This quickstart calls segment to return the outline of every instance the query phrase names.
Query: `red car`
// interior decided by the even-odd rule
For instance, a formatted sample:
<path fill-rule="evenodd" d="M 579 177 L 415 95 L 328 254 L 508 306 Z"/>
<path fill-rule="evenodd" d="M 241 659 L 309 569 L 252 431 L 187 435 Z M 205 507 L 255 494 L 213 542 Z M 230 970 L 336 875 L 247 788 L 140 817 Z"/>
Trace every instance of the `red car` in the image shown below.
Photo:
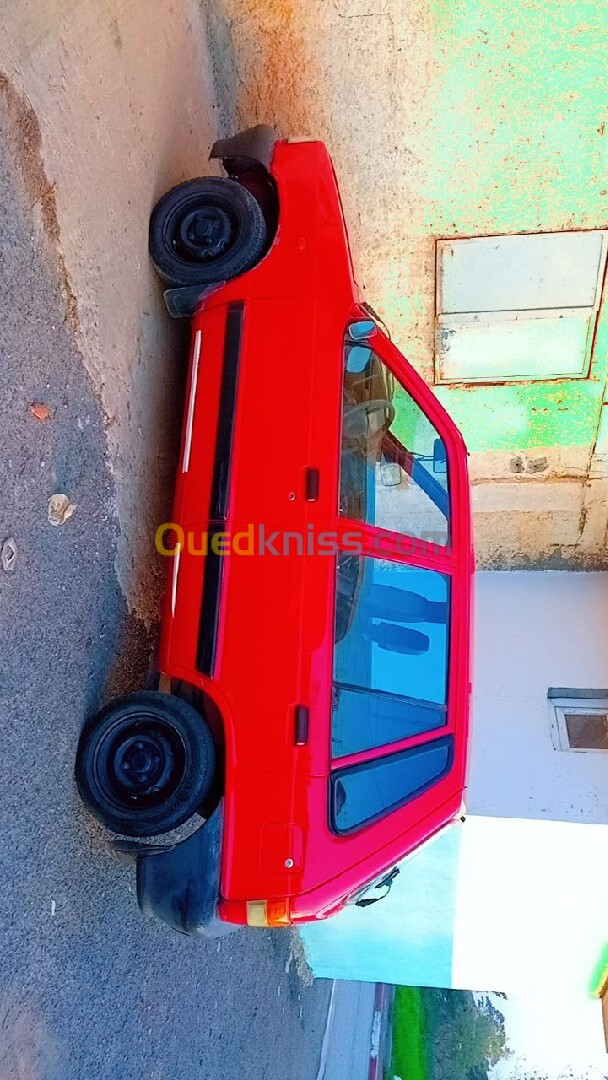
<path fill-rule="evenodd" d="M 259 127 L 214 145 L 228 175 L 192 180 L 166 193 L 151 215 L 150 256 L 167 285 L 170 311 L 192 315 L 192 338 L 184 423 L 172 522 L 159 524 L 156 546 L 169 557 L 159 659 L 160 687 L 113 701 L 86 725 L 79 744 L 76 775 L 81 795 L 94 814 L 118 834 L 143 838 L 175 829 L 198 812 L 206 823 L 168 846 L 121 843 L 137 859 L 139 904 L 180 930 L 197 935 L 219 921 L 258 926 L 279 926 L 326 917 L 353 900 L 369 904 L 391 880 L 390 868 L 458 815 L 463 801 L 467 740 L 472 553 L 466 449 L 457 428 L 420 377 L 402 357 L 356 287 L 336 178 L 325 146 L 317 141 L 277 141 L 269 128 Z"/>

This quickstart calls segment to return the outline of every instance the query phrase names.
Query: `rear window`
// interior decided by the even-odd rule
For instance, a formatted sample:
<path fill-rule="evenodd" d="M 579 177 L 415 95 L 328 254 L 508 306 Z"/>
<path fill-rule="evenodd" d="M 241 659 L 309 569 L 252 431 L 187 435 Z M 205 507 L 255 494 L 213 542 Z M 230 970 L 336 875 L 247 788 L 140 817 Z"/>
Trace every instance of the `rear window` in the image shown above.
<path fill-rule="evenodd" d="M 444 546 L 449 542 L 450 521 L 448 472 L 446 449 L 439 433 L 414 399 L 367 344 L 346 340 L 345 349 L 340 496 L 340 511 L 344 516 L 388 530 Z"/>
<path fill-rule="evenodd" d="M 402 806 L 440 780 L 450 770 L 453 753 L 453 741 L 450 736 L 422 746 L 383 757 L 364 764 L 337 770 L 331 776 L 331 824 L 336 833 L 347 833 L 353 831 Z"/>
<path fill-rule="evenodd" d="M 409 736 L 441 728 L 446 722 L 450 579 L 439 572 L 384 560 L 340 552 L 337 571 L 332 736 L 333 757 L 337 757 L 391 743 Z"/>

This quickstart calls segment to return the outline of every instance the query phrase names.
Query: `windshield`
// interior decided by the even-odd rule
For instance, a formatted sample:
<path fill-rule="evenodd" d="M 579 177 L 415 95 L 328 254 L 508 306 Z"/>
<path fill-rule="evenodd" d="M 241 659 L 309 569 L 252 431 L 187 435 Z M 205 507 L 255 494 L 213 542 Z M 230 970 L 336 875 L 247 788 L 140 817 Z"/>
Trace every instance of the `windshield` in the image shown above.
<path fill-rule="evenodd" d="M 363 343 L 354 343 L 348 339 L 345 345 L 341 473 L 340 482 L 340 512 L 346 517 L 444 546 L 449 542 L 449 504 L 447 458 L 445 446 L 436 429 L 416 402 L 369 346 Z"/>

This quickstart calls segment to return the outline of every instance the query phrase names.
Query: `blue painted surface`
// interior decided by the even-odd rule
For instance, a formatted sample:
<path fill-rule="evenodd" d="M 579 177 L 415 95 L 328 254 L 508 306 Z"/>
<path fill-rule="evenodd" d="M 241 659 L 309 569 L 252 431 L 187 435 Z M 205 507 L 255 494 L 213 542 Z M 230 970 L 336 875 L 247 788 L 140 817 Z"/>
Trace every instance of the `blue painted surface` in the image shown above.
<path fill-rule="evenodd" d="M 403 864 L 389 896 L 375 905 L 363 909 L 350 906 L 334 918 L 305 926 L 302 933 L 308 959 L 315 976 L 320 977 L 442 987 L 451 987 L 457 871 L 462 831 L 461 823 L 457 823 L 444 831 Z"/>

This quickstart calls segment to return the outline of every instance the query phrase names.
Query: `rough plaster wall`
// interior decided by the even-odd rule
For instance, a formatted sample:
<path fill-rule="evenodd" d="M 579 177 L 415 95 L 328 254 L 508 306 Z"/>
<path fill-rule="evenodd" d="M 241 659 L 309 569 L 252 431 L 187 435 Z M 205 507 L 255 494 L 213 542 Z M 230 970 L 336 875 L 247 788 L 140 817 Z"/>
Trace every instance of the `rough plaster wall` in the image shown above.
<path fill-rule="evenodd" d="M 421 0 L 266 0 L 218 0 L 207 7 L 218 85 L 228 91 L 222 122 L 226 128 L 265 120 L 275 123 L 283 134 L 311 134 L 328 142 L 338 173 L 360 281 L 372 303 L 386 319 L 402 349 L 429 382 L 433 381 L 435 241 L 438 237 L 511 232 L 605 227 L 608 221 L 606 27 L 604 0 L 578 0 L 549 4 L 542 0 Z M 601 313 L 590 379 L 514 386 L 440 388 L 439 395 L 464 431 L 470 449 L 479 562 L 488 566 L 601 566 L 605 564 L 608 482 L 606 459 L 595 454 L 606 375 L 608 333 Z"/>

